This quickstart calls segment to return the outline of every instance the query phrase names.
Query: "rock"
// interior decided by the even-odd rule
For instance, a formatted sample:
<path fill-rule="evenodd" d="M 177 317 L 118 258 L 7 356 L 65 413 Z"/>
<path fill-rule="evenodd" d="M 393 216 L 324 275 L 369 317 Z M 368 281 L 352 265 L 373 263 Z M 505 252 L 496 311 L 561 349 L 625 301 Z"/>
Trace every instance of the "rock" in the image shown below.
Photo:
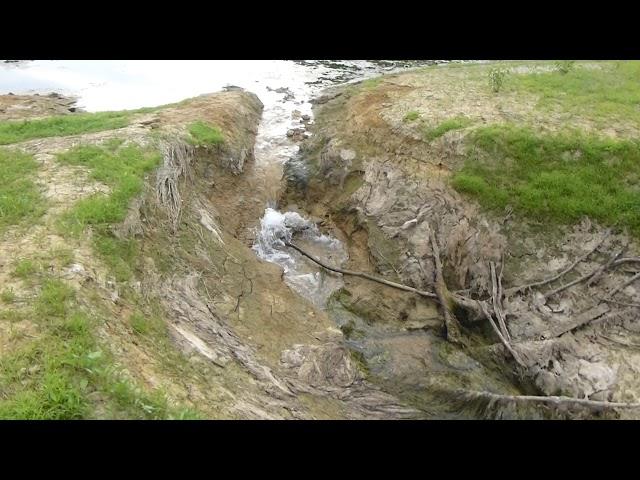
<path fill-rule="evenodd" d="M 304 117 L 299 110 L 294 110 L 291 115 L 293 120 L 301 118 L 301 116 Z"/>
<path fill-rule="evenodd" d="M 305 129 L 303 128 L 295 128 L 287 131 L 287 137 L 291 139 L 296 142 L 304 140 L 306 137 L 305 133 L 306 133 Z"/>
<path fill-rule="evenodd" d="M 311 119 L 311 116 L 306 114 L 301 116 L 301 120 L 306 123 L 307 121 L 308 123 Z"/>
<path fill-rule="evenodd" d="M 326 103 L 342 95 L 342 92 L 335 92 L 331 93 L 326 93 L 318 97 L 311 100 L 310 103 L 315 105 L 322 104 Z"/>
<path fill-rule="evenodd" d="M 282 351 L 281 362 L 289 368 L 297 369 L 297 375 L 300 380 L 317 387 L 326 386 L 334 386 L 347 387 L 360 378 L 360 374 L 351 357 L 349 350 L 345 347 L 337 343 L 329 343 L 322 345 L 294 345 L 292 349 Z"/>

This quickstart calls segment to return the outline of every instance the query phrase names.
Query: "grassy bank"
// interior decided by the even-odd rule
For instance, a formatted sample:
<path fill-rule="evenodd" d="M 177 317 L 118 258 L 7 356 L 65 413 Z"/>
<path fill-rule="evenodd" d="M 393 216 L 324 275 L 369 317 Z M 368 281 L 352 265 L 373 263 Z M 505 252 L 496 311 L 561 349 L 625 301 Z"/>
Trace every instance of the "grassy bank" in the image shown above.
<path fill-rule="evenodd" d="M 59 155 L 58 160 L 64 164 L 84 166 L 89 169 L 91 178 L 110 187 L 110 194 L 97 194 L 76 203 L 74 207 L 63 216 L 61 223 L 63 231 L 78 234 L 84 231 L 90 225 L 94 234 L 94 246 L 101 257 L 113 271 L 117 280 L 126 280 L 132 275 L 132 259 L 136 249 L 135 240 L 121 240 L 115 237 L 111 231 L 111 225 L 122 221 L 126 216 L 131 200 L 142 192 L 145 175 L 157 166 L 160 160 L 160 153 L 153 149 L 144 149 L 136 145 L 124 145 L 121 140 L 114 139 L 102 145 L 93 145 L 79 146 Z"/>
<path fill-rule="evenodd" d="M 498 210 L 510 205 L 517 211 L 541 222 L 570 223 L 586 216 L 609 225 L 628 227 L 636 236 L 640 233 L 640 143 L 632 140 L 619 141 L 586 135 L 579 132 L 566 132 L 553 135 L 543 135 L 526 128 L 509 125 L 495 125 L 478 129 L 469 136 L 467 158 L 463 168 L 453 176 L 453 185 L 457 190 L 474 196 L 487 208 Z"/>

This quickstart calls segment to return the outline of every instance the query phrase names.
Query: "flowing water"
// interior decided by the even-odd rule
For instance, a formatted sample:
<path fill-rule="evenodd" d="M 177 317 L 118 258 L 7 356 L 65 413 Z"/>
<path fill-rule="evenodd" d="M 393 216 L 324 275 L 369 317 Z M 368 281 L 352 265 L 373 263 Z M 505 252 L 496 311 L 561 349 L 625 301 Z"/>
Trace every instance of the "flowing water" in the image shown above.
<path fill-rule="evenodd" d="M 265 212 L 256 235 L 254 250 L 260 258 L 279 264 L 285 271 L 285 279 L 292 288 L 322 308 L 331 293 L 341 286 L 340 276 L 327 273 L 295 252 L 285 247 L 282 240 L 296 234 L 298 242 L 317 256 L 337 266 L 346 260 L 346 252 L 339 241 L 322 234 L 313 223 L 293 212 L 279 212 L 273 209 L 281 183 L 283 164 L 297 153 L 298 146 L 286 136 L 288 130 L 301 126 L 301 115 L 312 115 L 310 100 L 326 87 L 433 62 L 425 61 L 235 61 L 131 61 L 98 60 L 94 61 L 28 61 L 13 63 L 0 63 L 0 93 L 33 94 L 59 93 L 77 98 L 77 107 L 89 112 L 134 109 L 171 103 L 202 94 L 217 91 L 229 86 L 241 87 L 257 95 L 265 106 L 256 141 L 254 170 L 252 174 L 258 181 L 265 203 Z"/>

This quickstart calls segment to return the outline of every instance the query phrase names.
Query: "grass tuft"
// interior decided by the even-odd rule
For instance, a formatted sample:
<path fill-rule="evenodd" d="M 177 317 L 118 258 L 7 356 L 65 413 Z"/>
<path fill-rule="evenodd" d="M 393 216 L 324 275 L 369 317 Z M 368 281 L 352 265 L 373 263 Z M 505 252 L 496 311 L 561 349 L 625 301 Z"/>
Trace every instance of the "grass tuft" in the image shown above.
<path fill-rule="evenodd" d="M 459 116 L 446 120 L 434 128 L 430 128 L 426 127 L 424 130 L 424 137 L 427 142 L 430 142 L 440 137 L 450 131 L 455 130 L 461 129 L 466 127 L 473 123 L 473 121 L 467 117 L 463 116 Z"/>
<path fill-rule="evenodd" d="M 33 180 L 34 173 L 39 166 L 32 156 L 14 150 L 0 149 L 0 232 L 9 226 L 36 219 L 44 213 L 44 200 Z"/>
<path fill-rule="evenodd" d="M 224 142 L 224 138 L 222 132 L 216 127 L 201 121 L 197 121 L 189 125 L 188 129 L 190 136 L 189 140 L 195 145 L 201 147 L 211 147 L 219 145 Z"/>

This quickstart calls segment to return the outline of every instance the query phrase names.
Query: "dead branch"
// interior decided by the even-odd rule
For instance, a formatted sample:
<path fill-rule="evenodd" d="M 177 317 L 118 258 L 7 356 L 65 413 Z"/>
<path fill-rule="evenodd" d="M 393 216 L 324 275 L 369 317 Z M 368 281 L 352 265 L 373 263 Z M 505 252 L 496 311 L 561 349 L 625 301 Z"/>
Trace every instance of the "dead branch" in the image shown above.
<path fill-rule="evenodd" d="M 430 299 L 438 299 L 438 295 L 434 293 L 420 290 L 406 285 L 393 282 L 362 272 L 351 271 L 328 265 L 319 259 L 308 253 L 296 245 L 290 242 L 285 242 L 285 245 L 294 249 L 317 264 L 326 269 L 334 272 L 357 277 L 365 278 L 372 281 L 398 289 L 414 293 Z"/>
<path fill-rule="evenodd" d="M 640 278 L 640 272 L 638 273 L 637 273 L 631 278 L 630 279 L 614 289 L 610 294 L 608 294 L 606 298 L 610 300 L 611 299 L 620 291 L 627 287 L 629 285 L 634 282 L 639 278 Z"/>
<path fill-rule="evenodd" d="M 504 313 L 501 304 L 501 293 L 501 282 L 497 278 L 495 264 L 495 262 L 490 262 L 490 268 L 492 284 L 492 301 L 495 314 L 503 336 L 506 340 L 510 342 L 511 338 L 507 328 Z"/>
<path fill-rule="evenodd" d="M 444 280 L 439 248 L 435 235 L 432 228 L 430 228 L 430 241 L 434 259 L 435 269 L 435 289 L 440 303 L 442 307 L 445 325 L 447 339 L 461 344 L 460 330 L 457 321 L 451 310 L 453 303 L 451 296 Z"/>
<path fill-rule="evenodd" d="M 605 314 L 609 312 L 609 307 L 603 304 L 597 306 L 572 317 L 570 321 L 562 325 L 557 326 L 551 330 L 549 334 L 544 337 L 548 339 L 559 337 L 559 336 L 577 329 L 601 317 Z"/>
<path fill-rule="evenodd" d="M 638 308 L 640 308 L 640 304 L 638 303 L 629 303 L 616 301 L 611 299 L 603 298 L 600 300 L 603 302 L 624 306 Z"/>
<path fill-rule="evenodd" d="M 573 262 L 570 266 L 553 276 L 543 280 L 524 285 L 517 287 L 512 287 L 505 292 L 506 296 L 535 287 L 542 286 L 553 282 L 573 270 L 577 265 L 585 260 L 596 251 L 610 234 L 610 230 L 607 230 L 601 239 L 596 244 L 593 248 Z"/>
<path fill-rule="evenodd" d="M 584 275 L 573 281 L 559 287 L 551 291 L 544 294 L 545 301 L 551 297 L 571 287 L 588 280 L 592 279 L 599 272 L 601 267 L 598 268 L 589 273 Z"/>
<path fill-rule="evenodd" d="M 617 266 L 626 263 L 640 263 L 640 257 L 625 257 L 615 261 L 612 266 Z"/>
<path fill-rule="evenodd" d="M 540 396 L 518 395 L 504 395 L 483 391 L 474 391 L 460 390 L 456 392 L 467 400 L 482 399 L 486 399 L 492 401 L 499 401 L 521 403 L 545 403 L 553 405 L 557 407 L 565 405 L 579 405 L 595 409 L 620 408 L 640 408 L 640 403 L 611 402 L 603 401 L 599 401 L 562 396 Z"/>
<path fill-rule="evenodd" d="M 484 315 L 488 320 L 492 327 L 495 332 L 504 346 L 511 354 L 514 359 L 521 367 L 526 368 L 525 364 L 522 360 L 520 356 L 513 348 L 510 343 L 506 340 L 493 320 L 484 303 L 480 303 L 480 307 L 482 308 Z"/>

